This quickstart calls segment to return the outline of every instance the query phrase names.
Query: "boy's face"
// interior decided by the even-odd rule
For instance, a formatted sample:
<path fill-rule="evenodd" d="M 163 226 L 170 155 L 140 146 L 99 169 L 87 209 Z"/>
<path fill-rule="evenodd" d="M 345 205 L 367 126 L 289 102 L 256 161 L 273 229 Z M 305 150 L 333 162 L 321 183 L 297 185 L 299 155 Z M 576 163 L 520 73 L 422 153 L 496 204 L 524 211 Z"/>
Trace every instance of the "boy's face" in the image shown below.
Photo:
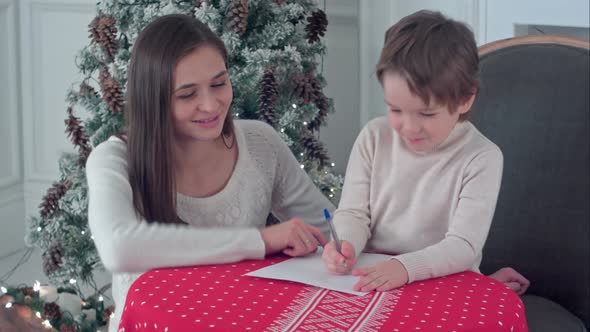
<path fill-rule="evenodd" d="M 448 107 L 434 104 L 429 105 L 425 105 L 421 98 L 411 92 L 405 79 L 397 73 L 387 72 L 383 74 L 382 79 L 385 101 L 389 109 L 389 124 L 400 136 L 407 147 L 412 150 L 418 152 L 426 152 L 432 150 L 446 139 L 458 121 L 461 114 L 468 112 L 474 99 L 475 94 L 466 102 L 460 106 L 455 112 L 451 113 Z"/>

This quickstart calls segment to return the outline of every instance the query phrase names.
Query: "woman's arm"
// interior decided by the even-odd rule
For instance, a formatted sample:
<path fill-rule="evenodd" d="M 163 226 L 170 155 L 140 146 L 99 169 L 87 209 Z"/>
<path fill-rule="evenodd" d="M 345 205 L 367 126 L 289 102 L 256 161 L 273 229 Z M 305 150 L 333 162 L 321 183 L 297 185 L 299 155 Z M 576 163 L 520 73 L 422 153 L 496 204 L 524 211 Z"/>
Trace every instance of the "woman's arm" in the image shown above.
<path fill-rule="evenodd" d="M 133 203 L 131 187 L 128 178 L 125 143 L 112 139 L 95 148 L 88 160 L 86 167 L 88 186 L 88 221 L 99 254 L 105 267 L 112 272 L 142 272 L 153 268 L 234 262 L 245 259 L 259 259 L 264 257 L 265 247 L 259 231 L 254 227 L 232 228 L 205 228 L 155 223 L 148 223 L 136 214 Z"/>

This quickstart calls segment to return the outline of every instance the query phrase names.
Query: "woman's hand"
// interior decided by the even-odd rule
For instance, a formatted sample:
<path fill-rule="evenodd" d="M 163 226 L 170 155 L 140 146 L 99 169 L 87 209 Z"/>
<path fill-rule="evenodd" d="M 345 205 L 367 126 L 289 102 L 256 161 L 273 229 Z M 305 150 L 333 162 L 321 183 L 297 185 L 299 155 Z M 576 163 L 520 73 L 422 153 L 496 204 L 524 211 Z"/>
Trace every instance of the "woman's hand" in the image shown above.
<path fill-rule="evenodd" d="M 488 276 L 499 281 L 503 283 L 508 287 L 519 295 L 523 295 L 526 291 L 530 285 L 530 281 L 523 276 L 512 268 L 508 267 L 505 267 Z"/>
<path fill-rule="evenodd" d="M 375 290 L 380 291 L 388 291 L 403 286 L 408 282 L 409 278 L 407 271 L 401 262 L 396 259 L 390 259 L 377 263 L 376 265 L 359 269 L 353 271 L 352 274 L 360 277 L 359 281 L 353 286 L 353 290 L 358 291 L 367 292 Z"/>
<path fill-rule="evenodd" d="M 288 221 L 262 229 L 260 232 L 265 245 L 266 254 L 276 253 L 281 251 L 285 254 L 294 257 L 303 256 L 316 251 L 318 246 L 323 246 L 328 242 L 320 229 L 305 223 L 299 219 L 295 218 Z"/>
<path fill-rule="evenodd" d="M 333 273 L 340 274 L 346 274 L 350 273 L 355 263 L 356 256 L 354 247 L 347 241 L 341 241 L 341 247 L 342 255 L 337 251 L 336 246 L 334 240 L 325 245 L 324 248 L 322 258 L 328 270 Z"/>

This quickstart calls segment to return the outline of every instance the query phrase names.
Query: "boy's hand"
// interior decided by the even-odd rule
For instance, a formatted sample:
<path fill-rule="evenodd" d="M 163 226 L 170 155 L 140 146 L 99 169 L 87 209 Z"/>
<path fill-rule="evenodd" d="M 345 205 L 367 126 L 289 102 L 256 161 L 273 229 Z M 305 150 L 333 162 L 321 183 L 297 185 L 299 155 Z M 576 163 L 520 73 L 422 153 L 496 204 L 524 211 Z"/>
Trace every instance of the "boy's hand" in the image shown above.
<path fill-rule="evenodd" d="M 326 244 L 327 240 L 319 228 L 307 224 L 299 219 L 295 218 L 288 221 L 262 229 L 260 232 L 265 245 L 266 254 L 276 253 L 280 251 L 287 255 L 294 257 L 303 256 L 316 251 L 318 246 L 322 246 Z"/>
<path fill-rule="evenodd" d="M 530 281 L 523 276 L 512 268 L 509 267 L 505 267 L 488 276 L 499 281 L 503 283 L 519 295 L 523 295 L 526 291 L 530 285 Z"/>
<path fill-rule="evenodd" d="M 407 271 L 403 265 L 396 259 L 391 259 L 380 262 L 373 266 L 355 270 L 351 274 L 360 277 L 359 281 L 353 286 L 353 290 L 366 292 L 375 290 L 380 291 L 388 291 L 403 286 L 408 282 L 409 278 Z"/>
<path fill-rule="evenodd" d="M 355 250 L 351 243 L 347 241 L 341 241 L 341 246 L 342 256 L 338 253 L 335 242 L 333 240 L 324 246 L 322 258 L 328 270 L 333 273 L 340 274 L 349 274 L 353 267 L 356 262 L 356 257 Z"/>

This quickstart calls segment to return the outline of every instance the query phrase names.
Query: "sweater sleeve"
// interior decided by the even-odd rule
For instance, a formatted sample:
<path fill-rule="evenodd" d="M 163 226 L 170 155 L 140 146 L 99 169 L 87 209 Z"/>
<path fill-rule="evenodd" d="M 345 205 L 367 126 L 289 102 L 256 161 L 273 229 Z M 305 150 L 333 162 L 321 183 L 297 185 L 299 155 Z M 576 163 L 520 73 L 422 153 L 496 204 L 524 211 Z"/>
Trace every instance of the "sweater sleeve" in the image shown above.
<path fill-rule="evenodd" d="M 420 250 L 400 255 L 395 257 L 402 263 L 408 272 L 410 282 L 443 276 L 467 270 L 473 267 L 481 253 L 491 225 L 500 188 L 503 168 L 503 157 L 501 151 L 497 148 L 480 154 L 474 158 L 467 166 L 463 174 L 462 185 L 456 209 L 444 239 L 433 245 Z"/>
<path fill-rule="evenodd" d="M 334 216 L 334 224 L 341 241 L 345 240 L 351 243 L 355 250 L 357 256 L 364 250 L 365 246 L 371 235 L 371 231 L 370 226 L 371 222 L 370 199 L 372 164 L 374 151 L 375 141 L 370 129 L 370 125 L 366 125 L 361 132 L 354 143 L 348 162 L 342 194 L 338 208 Z"/>
<path fill-rule="evenodd" d="M 327 208 L 332 214 L 335 209 L 334 205 L 330 202 L 314 184 L 305 171 L 301 168 L 299 163 L 287 145 L 273 128 L 263 123 L 260 123 L 260 132 L 265 136 L 271 147 L 275 150 L 276 162 L 274 174 L 271 208 L 272 212 L 279 220 L 284 221 L 294 218 L 298 218 L 309 224 L 320 228 L 326 237 L 329 238 L 329 228 L 324 216 L 323 210 Z"/>
<path fill-rule="evenodd" d="M 88 189 L 88 221 L 100 257 L 105 267 L 112 272 L 142 272 L 154 268 L 234 262 L 245 259 L 260 259 L 264 257 L 264 244 L 258 230 L 254 228 L 203 228 L 192 226 L 149 223 L 137 216 L 134 208 L 131 188 L 128 178 L 125 144 L 120 141 L 111 139 L 96 147 L 87 161 L 86 170 Z"/>

